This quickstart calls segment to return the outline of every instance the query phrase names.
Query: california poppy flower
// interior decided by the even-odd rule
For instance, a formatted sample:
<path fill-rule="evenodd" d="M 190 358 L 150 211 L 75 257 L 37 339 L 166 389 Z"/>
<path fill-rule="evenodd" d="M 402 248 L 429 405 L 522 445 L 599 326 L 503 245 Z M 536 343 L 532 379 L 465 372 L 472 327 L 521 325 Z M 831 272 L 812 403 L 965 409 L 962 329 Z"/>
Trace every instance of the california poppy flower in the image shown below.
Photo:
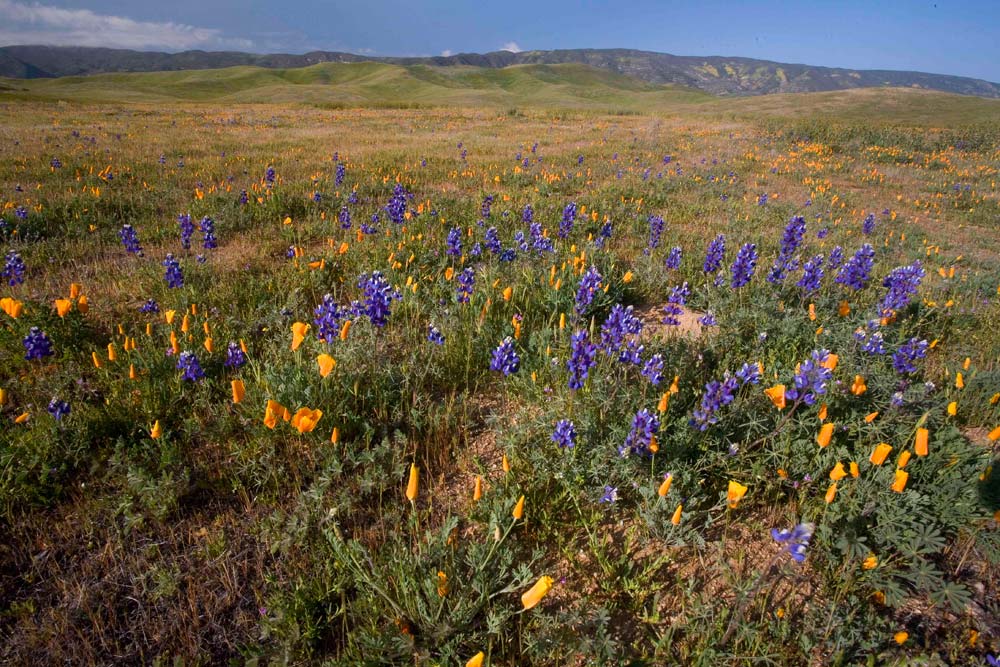
<path fill-rule="evenodd" d="M 915 440 L 914 450 L 918 457 L 923 457 L 928 455 L 928 445 L 929 433 L 928 429 L 922 427 L 917 429 Z"/>
<path fill-rule="evenodd" d="M 854 395 L 859 396 L 863 394 L 867 390 L 867 386 L 863 377 L 859 375 L 855 375 L 855 377 L 851 387 L 851 393 Z"/>
<path fill-rule="evenodd" d="M 321 377 L 325 378 L 331 373 L 337 362 L 331 355 L 325 353 L 320 355 L 317 357 L 317 361 L 319 368 L 319 372 Z"/>
<path fill-rule="evenodd" d="M 834 467 L 829 474 L 829 478 L 834 481 L 838 481 L 842 479 L 848 475 L 842 463 L 838 461 Z"/>
<path fill-rule="evenodd" d="M 234 379 L 231 383 L 233 403 L 236 404 L 241 403 L 245 395 L 245 387 L 243 381 L 240 379 Z"/>
<path fill-rule="evenodd" d="M 668 473 L 663 481 L 659 487 L 657 492 L 660 497 L 665 497 L 668 493 L 671 487 L 673 478 L 671 474 Z"/>
<path fill-rule="evenodd" d="M 516 504 L 512 512 L 512 515 L 515 520 L 519 520 L 523 517 L 525 500 L 525 496 L 521 495 Z"/>
<path fill-rule="evenodd" d="M 835 425 L 832 423 L 824 423 L 817 437 L 817 442 L 822 449 L 828 446 L 831 440 Z"/>
<path fill-rule="evenodd" d="M 72 308 L 72 301 L 65 299 L 56 299 L 54 303 L 58 317 L 64 318 Z"/>
<path fill-rule="evenodd" d="M 749 488 L 735 481 L 731 480 L 728 482 L 727 497 L 727 501 L 729 509 L 735 509 Z"/>
<path fill-rule="evenodd" d="M 542 576 L 532 587 L 521 596 L 522 605 L 524 610 L 528 610 L 536 606 L 547 593 L 551 590 L 553 583 L 552 577 L 546 576 Z"/>
<path fill-rule="evenodd" d="M 482 478 L 477 475 L 475 479 L 474 485 L 473 500 L 475 502 L 479 501 L 482 497 L 483 490 L 482 489 Z"/>
<path fill-rule="evenodd" d="M 406 492 L 406 498 L 412 502 L 417 498 L 419 486 L 419 471 L 414 462 L 411 465 Z"/>
<path fill-rule="evenodd" d="M 301 322 L 295 322 L 291 328 L 293 336 L 291 346 L 291 350 L 293 351 L 297 350 L 303 341 L 310 327 L 308 324 Z"/>
<path fill-rule="evenodd" d="M 786 406 L 786 401 L 785 394 L 786 388 L 784 384 L 779 384 L 764 390 L 764 392 L 776 407 L 780 410 Z"/>
<path fill-rule="evenodd" d="M 681 521 L 682 515 L 682 506 L 680 503 L 675 510 L 672 516 L 671 521 L 672 525 L 679 525 Z"/>
<path fill-rule="evenodd" d="M 153 439 L 158 439 L 162 434 L 162 429 L 159 420 L 156 420 L 150 431 L 150 437 Z"/>
<path fill-rule="evenodd" d="M 893 484 L 891 486 L 892 490 L 898 493 L 902 493 L 905 488 L 908 478 L 908 473 L 900 468 L 895 471 L 895 476 Z"/>
<path fill-rule="evenodd" d="M 475 655 L 467 661 L 465 667 L 482 667 L 485 658 L 485 654 L 481 651 Z"/>
<path fill-rule="evenodd" d="M 837 482 L 833 482 L 828 488 L 825 496 L 825 500 L 826 504 L 832 503 L 835 498 L 837 490 Z"/>
<path fill-rule="evenodd" d="M 872 464 L 878 466 L 882 465 L 890 452 L 894 448 L 886 443 L 880 443 L 874 449 L 869 459 Z"/>

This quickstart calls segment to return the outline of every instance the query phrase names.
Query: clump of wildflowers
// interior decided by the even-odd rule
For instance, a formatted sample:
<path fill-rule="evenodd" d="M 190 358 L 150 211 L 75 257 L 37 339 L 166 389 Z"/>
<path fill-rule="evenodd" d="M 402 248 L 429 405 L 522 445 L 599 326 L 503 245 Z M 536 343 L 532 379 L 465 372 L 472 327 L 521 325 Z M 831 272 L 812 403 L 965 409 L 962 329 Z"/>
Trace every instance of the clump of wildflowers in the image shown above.
<path fill-rule="evenodd" d="M 648 248 L 644 251 L 646 255 L 659 246 L 661 236 L 665 226 L 663 218 L 658 215 L 653 214 L 648 217 L 649 231 Z"/>
<path fill-rule="evenodd" d="M 802 243 L 806 230 L 806 223 L 804 217 L 795 215 L 786 226 L 781 241 L 779 254 L 767 278 L 769 282 L 777 284 L 783 280 L 787 272 L 795 271 L 798 266 L 797 252 Z"/>
<path fill-rule="evenodd" d="M 490 369 L 498 372 L 502 372 L 504 376 L 508 376 L 519 371 L 520 365 L 520 359 L 514 348 L 514 342 L 510 337 L 506 337 L 493 352 L 491 362 Z"/>
<path fill-rule="evenodd" d="M 871 244 L 864 244 L 855 254 L 852 258 L 843 265 L 836 278 L 836 282 L 847 286 L 856 291 L 864 288 L 870 279 L 870 274 L 873 266 L 875 254 Z"/>
<path fill-rule="evenodd" d="M 703 265 L 703 273 L 714 273 L 720 268 L 725 252 L 725 235 L 719 234 L 716 238 L 711 241 L 708 247 Z"/>
<path fill-rule="evenodd" d="M 568 385 L 570 389 L 577 390 L 582 388 L 590 370 L 596 363 L 596 346 L 591 343 L 587 331 L 581 330 L 573 334 L 571 341 L 571 353 L 567 363 L 570 374 Z"/>
<path fill-rule="evenodd" d="M 618 450 L 620 456 L 624 457 L 630 454 L 643 455 L 651 454 L 654 439 L 660 428 L 660 422 L 657 415 L 644 408 L 637 412 L 633 420 L 631 430 L 624 443 Z"/>
<path fill-rule="evenodd" d="M 213 249 L 217 247 L 217 240 L 215 236 L 214 220 L 206 215 L 200 222 L 199 229 L 203 235 L 203 249 Z"/>
<path fill-rule="evenodd" d="M 731 267 L 731 288 L 737 289 L 748 284 L 754 274 L 758 257 L 755 243 L 745 243 L 739 250 L 736 258 Z"/>
<path fill-rule="evenodd" d="M 393 193 L 384 209 L 392 222 L 398 224 L 402 224 L 405 218 L 407 203 L 409 194 L 401 183 L 396 183 Z"/>
<path fill-rule="evenodd" d="M 457 286 L 456 290 L 458 295 L 458 301 L 462 303 L 469 303 L 474 288 L 475 280 L 475 270 L 471 267 L 467 267 L 458 275 L 457 282 Z"/>
<path fill-rule="evenodd" d="M 342 229 L 351 229 L 352 224 L 351 214 L 348 206 L 344 205 L 338 214 L 338 221 Z"/>
<path fill-rule="evenodd" d="M 682 247 L 673 247 L 668 254 L 664 263 L 666 269 L 675 270 L 680 267 L 682 256 Z"/>
<path fill-rule="evenodd" d="M 803 267 L 803 275 L 796 284 L 799 287 L 807 294 L 811 294 L 819 289 L 824 275 L 823 265 L 824 259 L 823 255 L 819 254 L 806 262 Z"/>
<path fill-rule="evenodd" d="M 615 303 L 601 328 L 601 348 L 609 355 L 619 351 L 625 340 L 626 336 L 639 334 L 643 326 L 642 320 L 635 316 L 633 306 L 625 307 Z"/>
<path fill-rule="evenodd" d="M 205 375 L 195 354 L 189 351 L 182 351 L 179 356 L 176 368 L 182 371 L 182 380 L 195 382 L 204 377 Z"/>
<path fill-rule="evenodd" d="M 158 303 L 154 299 L 150 298 L 140 307 L 140 312 L 146 314 L 152 314 L 159 313 L 160 309 Z"/>
<path fill-rule="evenodd" d="M 564 209 L 562 218 L 559 225 L 558 236 L 561 238 L 566 238 L 572 231 L 577 212 L 577 206 L 575 202 L 570 202 Z"/>
<path fill-rule="evenodd" d="M 888 291 L 883 301 L 882 308 L 883 313 L 901 310 L 909 304 L 911 296 L 916 293 L 922 279 L 926 273 L 918 259 L 913 264 L 894 268 L 883 281 L 883 285 Z"/>
<path fill-rule="evenodd" d="M 48 412 L 56 421 L 60 421 L 71 412 L 70 404 L 56 397 L 53 397 L 47 407 Z"/>
<path fill-rule="evenodd" d="M 3 269 L 0 273 L 0 277 L 7 282 L 9 286 L 14 286 L 23 283 L 26 267 L 21 256 L 18 252 L 12 250 L 7 252 Z"/>
<path fill-rule="evenodd" d="M 786 545 L 787 551 L 797 563 L 803 563 L 806 557 L 806 551 L 815 528 L 814 524 L 810 523 L 802 523 L 795 526 L 792 530 L 784 529 L 771 529 L 771 536 L 780 544 Z"/>
<path fill-rule="evenodd" d="M 427 338 L 428 341 L 437 345 L 444 345 L 445 342 L 445 338 L 441 331 L 437 327 L 433 325 L 429 325 L 429 328 Z"/>
<path fill-rule="evenodd" d="M 135 254 L 141 257 L 143 253 L 135 228 L 129 224 L 124 224 L 119 233 L 119 237 L 127 252 L 131 254 Z"/>
<path fill-rule="evenodd" d="M 168 254 L 162 264 L 165 268 L 165 273 L 164 277 L 169 288 L 178 288 L 183 286 L 184 282 L 183 272 L 178 261 L 172 254 Z"/>
<path fill-rule="evenodd" d="M 182 248 L 186 250 L 190 249 L 190 240 L 195 230 L 195 226 L 189 213 L 183 213 L 178 216 L 178 223 L 180 228 L 181 242 Z"/>
<path fill-rule="evenodd" d="M 575 303 L 575 310 L 578 315 L 582 315 L 586 312 L 593 300 L 595 294 L 601 287 L 602 277 L 596 267 L 592 266 L 584 273 L 581 279 L 576 296 Z"/>
<path fill-rule="evenodd" d="M 51 342 L 47 335 L 37 327 L 31 327 L 28 333 L 22 341 L 26 352 L 24 358 L 27 360 L 38 360 L 53 354 L 52 349 Z"/>
<path fill-rule="evenodd" d="M 816 403 L 817 396 L 827 394 L 828 384 L 832 378 L 832 370 L 826 367 L 830 354 L 828 350 L 822 349 L 812 351 L 810 358 L 801 363 L 793 379 L 793 385 L 785 390 L 785 400 L 790 401 L 801 401 L 810 406 Z"/>
<path fill-rule="evenodd" d="M 556 427 L 550 439 L 560 447 L 567 449 L 571 449 L 575 447 L 576 439 L 576 432 L 574 423 L 570 420 L 562 419 L 557 422 Z"/>
<path fill-rule="evenodd" d="M 235 370 L 240 368 L 247 363 L 247 357 L 239 343 L 230 341 L 228 344 L 224 366 Z"/>
<path fill-rule="evenodd" d="M 462 245 L 461 241 L 462 235 L 462 230 L 457 227 L 453 227 L 449 232 L 447 236 L 447 247 L 446 254 L 450 256 L 460 256 L 462 253 Z"/>
<path fill-rule="evenodd" d="M 897 373 L 902 374 L 908 374 L 916 372 L 917 368 L 914 362 L 918 359 L 925 359 L 929 346 L 928 342 L 914 337 L 909 340 L 899 347 L 892 357 L 893 365 Z"/>
<path fill-rule="evenodd" d="M 862 224 L 862 233 L 867 236 L 872 234 L 874 232 L 875 228 L 876 221 L 874 213 L 869 213 L 865 218 Z"/>
<path fill-rule="evenodd" d="M 364 291 L 364 313 L 375 327 L 383 327 L 387 322 L 387 318 L 390 314 L 390 307 L 393 300 L 401 300 L 402 296 L 398 291 L 394 290 L 381 272 L 375 271 L 370 274 L 364 274 L 359 278 L 358 287 Z"/>
<path fill-rule="evenodd" d="M 683 312 L 683 307 L 690 296 L 690 289 L 686 281 L 682 285 L 674 287 L 668 300 L 663 309 L 664 313 L 663 323 L 672 326 L 678 326 L 680 323 L 679 317 Z"/>

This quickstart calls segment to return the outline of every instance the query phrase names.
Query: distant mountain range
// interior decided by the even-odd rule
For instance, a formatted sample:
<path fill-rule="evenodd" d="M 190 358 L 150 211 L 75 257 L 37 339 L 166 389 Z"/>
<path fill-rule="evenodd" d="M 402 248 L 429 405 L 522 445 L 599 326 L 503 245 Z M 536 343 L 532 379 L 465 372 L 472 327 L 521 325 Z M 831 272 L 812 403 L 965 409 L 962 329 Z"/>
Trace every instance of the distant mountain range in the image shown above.
<path fill-rule="evenodd" d="M 422 58 L 370 57 L 347 53 L 319 51 L 299 55 L 193 51 L 170 53 L 98 48 L 39 46 L 0 46 L 0 77 L 27 79 L 47 78 L 107 73 L 216 69 L 239 66 L 255 66 L 265 68 L 297 68 L 323 63 L 377 62 L 401 65 L 425 65 L 439 67 L 466 66 L 495 69 L 515 65 L 543 65 L 576 63 L 607 70 L 654 84 L 670 84 L 693 88 L 718 96 L 745 96 L 778 93 L 817 92 L 876 87 L 913 88 L 1000 99 L 1000 84 L 974 78 L 916 72 L 881 70 L 856 70 L 781 63 L 746 58 L 681 56 L 628 49 L 583 49 L 540 51 L 474 53 Z"/>

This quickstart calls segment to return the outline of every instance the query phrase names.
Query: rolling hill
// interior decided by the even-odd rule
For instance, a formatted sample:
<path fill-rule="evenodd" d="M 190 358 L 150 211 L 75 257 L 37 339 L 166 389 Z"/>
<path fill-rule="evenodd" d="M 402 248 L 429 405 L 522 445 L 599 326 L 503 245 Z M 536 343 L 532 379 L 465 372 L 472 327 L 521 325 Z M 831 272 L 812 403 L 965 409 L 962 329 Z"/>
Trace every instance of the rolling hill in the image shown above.
<path fill-rule="evenodd" d="M 817 92 L 876 87 L 914 88 L 1000 99 L 1000 84 L 977 79 L 947 75 L 883 70 L 857 70 L 782 63 L 745 58 L 712 56 L 683 56 L 627 49 L 587 49 L 511 52 L 505 51 L 422 58 L 377 58 L 337 52 L 317 51 L 299 55 L 193 51 L 170 53 L 95 48 L 36 46 L 0 46 L 0 77 L 27 79 L 49 78 L 107 73 L 200 70 L 246 66 L 284 70 L 309 67 L 317 64 L 372 62 L 404 66 L 502 68 L 520 65 L 582 64 L 656 84 L 670 84 L 698 89 L 719 96 L 741 96 L 801 92 Z"/>

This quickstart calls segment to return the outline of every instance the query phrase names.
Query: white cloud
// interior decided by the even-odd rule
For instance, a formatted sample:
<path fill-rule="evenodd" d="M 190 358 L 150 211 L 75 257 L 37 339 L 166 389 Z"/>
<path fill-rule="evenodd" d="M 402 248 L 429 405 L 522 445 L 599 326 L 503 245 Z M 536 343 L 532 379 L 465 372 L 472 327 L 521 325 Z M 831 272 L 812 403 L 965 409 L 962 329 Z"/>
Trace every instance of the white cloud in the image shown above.
<path fill-rule="evenodd" d="M 522 51 L 522 50 L 516 42 L 510 41 L 501 46 L 500 50 L 504 51 L 508 51 L 514 53 L 518 53 Z"/>
<path fill-rule="evenodd" d="M 453 51 L 449 49 L 446 49 L 442 51 L 440 55 L 443 57 L 448 57 L 452 55 L 453 55 Z"/>
<path fill-rule="evenodd" d="M 67 9 L 37 4 L 27 4 L 10 0 L 0 0 L 0 45 L 21 44 L 38 44 L 140 49 L 158 48 L 169 50 L 182 50 L 198 48 L 250 49 L 254 45 L 251 40 L 225 37 L 220 30 L 170 22 L 153 22 L 137 21 L 126 17 L 98 14 L 88 9 Z"/>

